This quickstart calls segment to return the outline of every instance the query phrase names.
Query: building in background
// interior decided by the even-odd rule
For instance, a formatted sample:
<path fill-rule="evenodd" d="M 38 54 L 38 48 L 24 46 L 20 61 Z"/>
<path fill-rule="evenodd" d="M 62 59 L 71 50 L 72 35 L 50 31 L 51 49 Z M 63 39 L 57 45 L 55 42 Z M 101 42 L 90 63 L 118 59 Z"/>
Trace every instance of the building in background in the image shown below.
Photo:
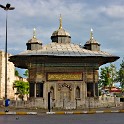
<path fill-rule="evenodd" d="M 9 61 L 7 63 L 7 98 L 11 100 L 14 100 L 16 96 L 17 89 L 13 87 L 13 83 L 16 81 L 20 81 L 18 80 L 22 81 L 27 82 L 27 79 L 22 77 L 18 76 L 15 75 L 15 67 L 13 63 Z M 5 52 L 1 51 L 0 52 L 0 100 L 3 100 L 5 96 Z M 8 57 L 13 56 L 10 54 L 8 54 Z"/>
<path fill-rule="evenodd" d="M 13 84 L 15 80 L 15 67 L 13 63 L 9 61 L 7 63 L 7 97 L 10 99 L 14 99 L 14 95 Z M 5 52 L 1 51 L 0 52 L 0 99 L 3 99 L 5 96 Z M 12 54 L 8 54 L 8 57 L 12 56 L 10 55 Z"/>
<path fill-rule="evenodd" d="M 46 45 L 42 45 L 42 42 L 36 38 L 35 30 L 34 29 L 33 37 L 26 43 L 27 47 L 27 50 L 17 55 L 12 56 L 10 57 L 10 61 L 14 63 L 16 67 L 30 70 L 29 71 L 29 78 L 28 80 L 30 84 L 30 98 L 31 100 L 35 100 L 38 106 L 42 107 L 47 108 L 48 102 L 48 92 L 52 91 L 51 92 L 51 100 L 53 104 L 53 106 L 58 108 L 77 107 L 82 107 L 86 105 L 87 105 L 87 101 L 89 97 L 96 98 L 98 97 L 98 71 L 100 66 L 107 63 L 116 61 L 120 57 L 112 55 L 106 52 L 101 51 L 100 46 L 100 44 L 94 39 L 93 34 L 93 30 L 91 30 L 90 37 L 90 39 L 83 45 L 85 46 L 78 45 L 71 42 L 71 36 L 68 32 L 63 29 L 62 24 L 62 20 L 60 16 L 60 24 L 58 29 L 52 33 L 51 39 L 52 41 L 51 43 Z"/>

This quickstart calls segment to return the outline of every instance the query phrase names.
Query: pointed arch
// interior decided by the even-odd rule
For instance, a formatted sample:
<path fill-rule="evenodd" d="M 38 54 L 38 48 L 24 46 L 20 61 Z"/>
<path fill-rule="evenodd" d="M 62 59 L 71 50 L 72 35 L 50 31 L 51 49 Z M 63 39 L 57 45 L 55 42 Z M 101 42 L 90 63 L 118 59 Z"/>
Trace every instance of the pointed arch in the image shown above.
<path fill-rule="evenodd" d="M 50 90 L 52 99 L 54 99 L 54 87 L 52 86 L 51 85 Z"/>
<path fill-rule="evenodd" d="M 76 88 L 75 95 L 76 93 L 76 98 L 80 98 L 80 89 L 78 85 Z"/>

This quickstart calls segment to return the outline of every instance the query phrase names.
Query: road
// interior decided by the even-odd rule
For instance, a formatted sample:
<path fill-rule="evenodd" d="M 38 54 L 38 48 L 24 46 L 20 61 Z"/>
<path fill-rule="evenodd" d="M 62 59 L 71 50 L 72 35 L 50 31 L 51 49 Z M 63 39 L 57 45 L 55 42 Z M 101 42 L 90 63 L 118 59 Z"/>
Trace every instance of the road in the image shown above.
<path fill-rule="evenodd" d="M 39 115 L 0 115 L 0 124 L 123 124 L 124 122 L 124 113 L 104 113 L 102 114 L 88 114 L 72 115 L 45 115 L 47 114 Z"/>

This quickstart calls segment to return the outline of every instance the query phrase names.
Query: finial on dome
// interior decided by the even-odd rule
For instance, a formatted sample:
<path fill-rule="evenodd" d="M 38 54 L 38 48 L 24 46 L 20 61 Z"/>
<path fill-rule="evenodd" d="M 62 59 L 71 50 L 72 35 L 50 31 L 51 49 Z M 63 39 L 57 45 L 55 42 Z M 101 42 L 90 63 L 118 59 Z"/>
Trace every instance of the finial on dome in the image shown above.
<path fill-rule="evenodd" d="M 59 21 L 60 19 L 60 24 L 59 29 L 62 29 L 62 18 L 60 13 L 60 17 Z"/>
<path fill-rule="evenodd" d="M 36 29 L 34 27 L 33 32 L 33 38 L 36 38 Z"/>
<path fill-rule="evenodd" d="M 91 27 L 90 38 L 91 39 L 93 39 L 93 29 Z"/>

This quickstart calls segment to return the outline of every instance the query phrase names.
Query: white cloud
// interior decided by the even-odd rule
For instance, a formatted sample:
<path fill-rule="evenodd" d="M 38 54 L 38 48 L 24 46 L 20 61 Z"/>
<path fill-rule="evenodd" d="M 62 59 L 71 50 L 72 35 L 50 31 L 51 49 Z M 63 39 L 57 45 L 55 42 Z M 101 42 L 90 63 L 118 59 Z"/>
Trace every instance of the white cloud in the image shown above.
<path fill-rule="evenodd" d="M 103 12 L 106 12 L 104 13 L 111 17 L 118 18 L 124 18 L 123 14 L 124 16 L 124 5 L 111 5 L 103 8 Z"/>
<path fill-rule="evenodd" d="M 93 0 L 92 2 L 88 0 L 33 0 L 10 0 L 11 6 L 15 6 L 15 10 L 8 13 L 8 43 L 9 41 L 8 49 L 10 52 L 15 50 L 14 54 L 15 53 L 19 53 L 22 50 L 26 49 L 26 43 L 32 36 L 34 26 L 37 30 L 37 38 L 41 40 L 44 44 L 51 42 L 50 37 L 52 35 L 53 31 L 57 30 L 57 29 L 59 25 L 59 14 L 62 14 L 63 22 L 63 28 L 68 31 L 71 35 L 72 37 L 72 41 L 75 43 L 82 43 L 82 46 L 89 38 L 91 26 L 94 30 L 94 37 L 100 42 L 101 46 L 102 49 L 106 51 L 112 53 L 116 54 L 114 55 L 124 56 L 122 51 L 124 44 L 123 40 L 124 28 L 124 9 L 124 5 L 119 3 L 123 2 L 121 1 L 123 0 L 109 0 L 97 2 L 100 0 Z M 0 11 L 0 45 L 1 43 L 0 49 L 4 49 L 5 33 L 5 11 L 1 10 Z M 5 4 L 9 1 L 5 0 L 0 3 L 5 5 Z M 117 45 L 118 43 L 118 47 L 116 47 Z"/>

